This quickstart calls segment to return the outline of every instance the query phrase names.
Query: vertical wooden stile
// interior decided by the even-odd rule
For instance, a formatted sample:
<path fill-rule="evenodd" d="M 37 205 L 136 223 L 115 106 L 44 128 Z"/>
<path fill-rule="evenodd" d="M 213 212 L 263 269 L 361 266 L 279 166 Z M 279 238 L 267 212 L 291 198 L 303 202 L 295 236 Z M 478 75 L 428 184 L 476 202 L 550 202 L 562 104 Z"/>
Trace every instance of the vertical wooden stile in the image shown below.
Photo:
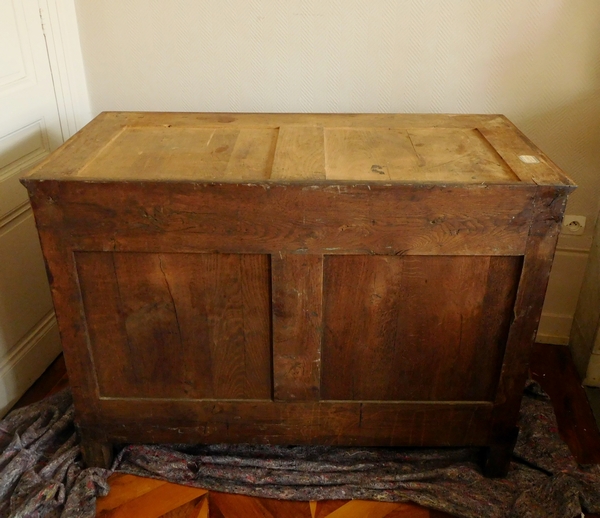
<path fill-rule="evenodd" d="M 527 377 L 531 349 L 539 322 L 565 205 L 570 188 L 563 188 L 538 186 L 535 202 L 535 215 L 531 225 L 523 263 L 523 267 L 514 309 L 514 317 L 510 328 L 492 416 L 490 446 L 485 466 L 486 476 L 505 476 L 516 439 L 518 430 L 515 426 L 518 416 L 523 390 Z"/>
<path fill-rule="evenodd" d="M 274 396 L 275 400 L 319 400 L 320 394 L 322 319 L 323 255 L 273 254 L 272 259 L 273 325 L 273 366 Z"/>

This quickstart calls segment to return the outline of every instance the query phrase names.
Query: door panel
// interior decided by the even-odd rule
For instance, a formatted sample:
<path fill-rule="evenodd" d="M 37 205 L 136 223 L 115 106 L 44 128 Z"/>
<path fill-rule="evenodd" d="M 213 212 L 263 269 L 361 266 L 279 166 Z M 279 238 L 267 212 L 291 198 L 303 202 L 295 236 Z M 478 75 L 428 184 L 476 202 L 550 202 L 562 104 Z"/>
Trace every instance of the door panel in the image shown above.
<path fill-rule="evenodd" d="M 60 349 L 52 316 L 53 310 L 32 214 L 29 208 L 26 191 L 19 183 L 19 177 L 30 167 L 45 157 L 63 141 L 59 117 L 38 2 L 34 0 L 0 0 L 0 118 L 0 306 L 0 371 L 4 373 L 0 378 L 0 414 L 4 413 L 10 405 L 40 374 Z"/>

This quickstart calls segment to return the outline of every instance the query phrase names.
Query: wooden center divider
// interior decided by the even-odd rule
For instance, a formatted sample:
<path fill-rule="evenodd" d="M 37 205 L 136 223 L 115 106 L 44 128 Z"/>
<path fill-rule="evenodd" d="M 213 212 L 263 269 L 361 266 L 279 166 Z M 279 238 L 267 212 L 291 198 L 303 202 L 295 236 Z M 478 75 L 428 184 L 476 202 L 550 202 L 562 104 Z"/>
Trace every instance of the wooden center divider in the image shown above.
<path fill-rule="evenodd" d="M 322 331 L 323 321 L 323 255 L 285 254 L 271 255 L 273 306 L 273 379 L 275 400 L 320 400 Z"/>

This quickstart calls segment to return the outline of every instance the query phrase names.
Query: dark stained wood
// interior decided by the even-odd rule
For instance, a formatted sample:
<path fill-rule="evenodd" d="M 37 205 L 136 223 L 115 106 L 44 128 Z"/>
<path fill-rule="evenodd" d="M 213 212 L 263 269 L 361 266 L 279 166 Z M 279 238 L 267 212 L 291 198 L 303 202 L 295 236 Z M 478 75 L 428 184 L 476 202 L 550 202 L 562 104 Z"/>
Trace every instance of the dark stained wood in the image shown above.
<path fill-rule="evenodd" d="M 531 377 L 538 382 L 551 399 L 558 425 L 559 432 L 563 440 L 567 443 L 572 454 L 579 464 L 600 464 L 600 432 L 572 359 L 570 349 L 566 346 L 543 344 L 534 344 L 532 352 L 530 369 Z"/>
<path fill-rule="evenodd" d="M 37 201 L 39 230 L 63 228 L 68 245 L 75 249 L 141 252 L 168 252 L 275 253 L 421 255 L 522 255 L 527 237 L 535 186 L 497 185 L 493 189 L 480 185 L 397 184 L 391 189 L 387 185 L 341 182 L 226 184 L 201 184 L 190 182 L 61 182 L 47 181 L 39 183 L 23 180 Z"/>
<path fill-rule="evenodd" d="M 95 441 L 89 437 L 85 430 L 78 427 L 78 431 L 80 438 L 80 446 L 81 452 L 84 462 L 88 467 L 97 466 L 108 469 L 111 467 L 114 457 L 114 449 L 112 443 Z"/>
<path fill-rule="evenodd" d="M 486 474 L 493 476 L 504 476 L 508 469 L 510 456 L 498 454 L 497 450 L 503 448 L 510 452 L 514 446 L 515 428 L 524 386 L 527 378 L 529 360 L 541 314 L 545 294 L 567 197 L 568 190 L 551 187 L 540 187 L 536 199 L 536 215 L 532 223 L 514 310 L 514 317 L 510 327 L 503 364 L 494 405 L 493 424 L 490 433 L 490 443 L 492 447 L 486 467 Z"/>
<path fill-rule="evenodd" d="M 328 256 L 325 262 L 325 327 L 323 353 L 322 398 L 336 400 L 492 401 L 495 392 L 520 266 L 519 258 L 461 257 L 406 257 L 361 255 L 357 256 Z"/>
<path fill-rule="evenodd" d="M 234 398 L 271 399 L 270 359 L 270 326 L 269 257 L 257 255 L 206 254 L 172 254 L 94 253 L 82 252 L 76 254 L 80 286 L 82 290 L 92 352 L 95 362 L 101 396 L 108 397 Z"/>
<path fill-rule="evenodd" d="M 58 229 L 54 231 L 39 232 L 40 241 L 42 246 L 52 296 L 58 324 L 67 372 L 75 406 L 76 420 L 81 423 L 86 416 L 95 414 L 99 403 L 98 384 L 92 355 L 89 346 L 89 337 L 85 321 L 85 316 L 76 267 L 73 252 L 64 246 L 64 237 Z M 100 443 L 107 443 L 101 439 Z"/>
<path fill-rule="evenodd" d="M 91 458 L 101 458 L 92 442 L 249 442 L 491 447 L 489 472 L 501 473 L 510 450 L 527 366 L 567 193 L 574 187 L 567 178 L 518 165 L 506 153 L 527 148 L 547 162 L 504 118 L 496 116 L 308 115 L 105 114 L 23 181 L 29 190 L 47 266 L 77 413 Z M 497 131 L 501 142 L 488 145 L 479 126 Z"/>
<path fill-rule="evenodd" d="M 195 443 L 243 442 L 267 444 L 311 444 L 397 446 L 447 446 L 465 444 L 482 446 L 486 444 L 492 403 L 486 402 L 377 403 L 369 402 L 310 402 L 226 401 L 210 400 L 203 404 L 193 400 L 147 399 L 114 399 L 102 398 L 98 413 L 86 419 L 85 433 L 100 442 L 116 442 L 165 443 L 175 437 L 180 441 Z"/>
<path fill-rule="evenodd" d="M 274 396 L 276 400 L 319 400 L 320 394 L 322 317 L 323 267 L 323 256 L 303 255 L 274 254 L 272 258 L 273 310 L 273 360 Z"/>

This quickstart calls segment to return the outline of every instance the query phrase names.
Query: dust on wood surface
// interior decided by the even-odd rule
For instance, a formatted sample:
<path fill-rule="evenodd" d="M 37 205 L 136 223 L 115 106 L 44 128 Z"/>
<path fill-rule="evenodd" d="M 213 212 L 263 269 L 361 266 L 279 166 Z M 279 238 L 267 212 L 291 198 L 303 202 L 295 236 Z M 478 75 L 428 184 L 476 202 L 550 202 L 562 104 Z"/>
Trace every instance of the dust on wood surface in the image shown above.
<path fill-rule="evenodd" d="M 85 179 L 102 181 L 111 180 L 178 180 L 208 182 L 305 182 L 340 181 L 376 183 L 409 183 L 413 182 L 495 184 L 567 184 L 571 183 L 551 161 L 502 116 L 478 115 L 461 116 L 447 115 L 362 114 L 358 115 L 139 113 L 103 113 L 31 173 L 33 177 Z"/>

